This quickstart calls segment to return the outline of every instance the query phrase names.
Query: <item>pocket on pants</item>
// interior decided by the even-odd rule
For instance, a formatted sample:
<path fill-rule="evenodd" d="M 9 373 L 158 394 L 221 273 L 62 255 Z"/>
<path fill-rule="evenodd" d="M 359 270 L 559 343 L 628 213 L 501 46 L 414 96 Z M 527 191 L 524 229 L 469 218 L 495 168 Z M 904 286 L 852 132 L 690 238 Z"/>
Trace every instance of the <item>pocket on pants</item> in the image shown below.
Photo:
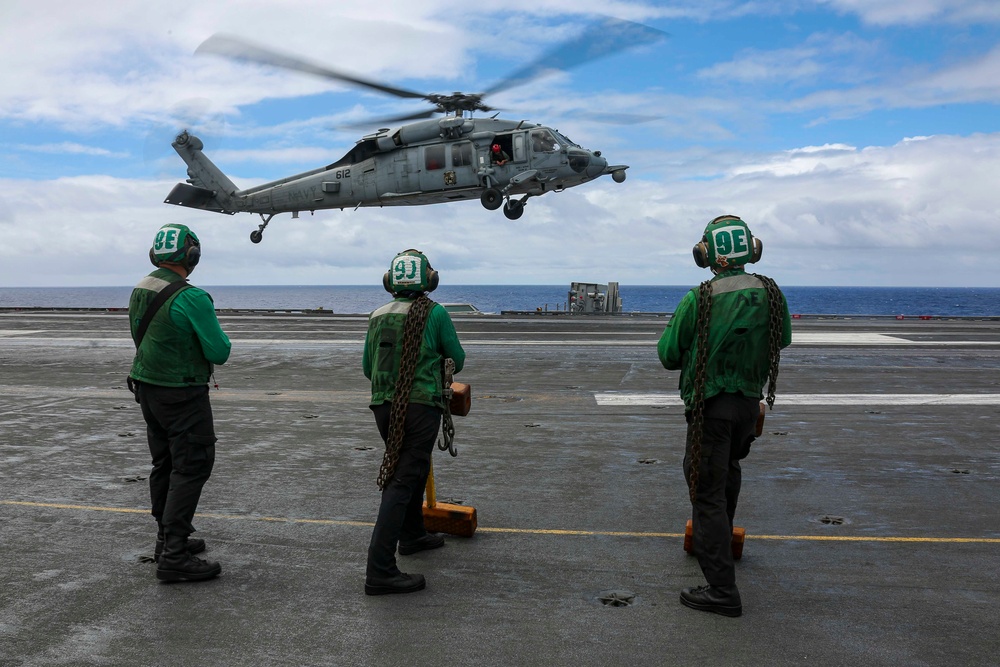
<path fill-rule="evenodd" d="M 173 467 L 178 471 L 189 474 L 211 470 L 214 464 L 216 436 L 212 435 L 189 434 L 178 444 L 173 454 Z"/>

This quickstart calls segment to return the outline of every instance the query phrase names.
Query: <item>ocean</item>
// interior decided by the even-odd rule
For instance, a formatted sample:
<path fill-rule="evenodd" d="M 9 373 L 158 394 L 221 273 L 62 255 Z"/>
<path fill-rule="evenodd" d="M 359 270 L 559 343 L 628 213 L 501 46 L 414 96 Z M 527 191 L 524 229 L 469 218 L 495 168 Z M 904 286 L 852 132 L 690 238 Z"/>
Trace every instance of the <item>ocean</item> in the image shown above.
<path fill-rule="evenodd" d="M 1000 288 L 860 287 L 791 287 L 783 287 L 791 313 L 807 315 L 847 315 L 961 317 L 1000 317 Z M 389 295 L 379 286 L 201 286 L 211 294 L 218 309 L 323 309 L 337 313 L 368 313 L 387 301 Z M 471 303 L 484 312 L 566 309 L 567 285 L 442 285 L 432 295 L 437 302 Z M 0 288 L 0 308 L 33 307 L 66 308 L 127 308 L 130 291 L 129 287 Z M 619 285 L 624 312 L 671 313 L 690 286 L 641 286 Z"/>

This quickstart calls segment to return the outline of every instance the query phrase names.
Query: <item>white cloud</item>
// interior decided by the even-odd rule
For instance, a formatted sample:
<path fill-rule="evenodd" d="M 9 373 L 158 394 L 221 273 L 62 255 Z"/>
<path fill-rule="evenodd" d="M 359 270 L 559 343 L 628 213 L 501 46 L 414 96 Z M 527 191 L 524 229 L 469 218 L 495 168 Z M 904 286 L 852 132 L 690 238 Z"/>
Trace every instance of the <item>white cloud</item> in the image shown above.
<path fill-rule="evenodd" d="M 291 12 L 281 3 L 265 0 L 234 4 L 184 0 L 163 4 L 124 0 L 105 2 L 99 11 L 86 4 L 44 0 L 9 0 L 0 7 L 0 49 L 4 57 L 5 79 L 0 95 L 0 118 L 31 122 L 52 122 L 67 127 L 97 124 L 119 126 L 137 119 L 149 122 L 171 122 L 175 114 L 163 111 L 191 98 L 211 99 L 210 113 L 235 113 L 238 106 L 276 98 L 303 96 L 347 88 L 343 83 L 235 62 L 210 55 L 194 56 L 195 48 L 213 33 L 222 32 L 344 72 L 388 82 L 425 78 L 455 82 L 459 86 L 479 80 L 472 53 L 502 42 L 508 48 L 497 55 L 522 63 L 542 48 L 574 33 L 595 14 L 611 14 L 636 20 L 663 15 L 685 15 L 695 9 L 665 10 L 656 3 L 553 0 L 511 2 L 501 17 L 493 7 L 464 7 L 457 17 L 455 4 L 447 0 L 385 0 L 375 12 L 370 4 L 299 0 Z M 553 17 L 567 19 L 553 28 Z"/>
<path fill-rule="evenodd" d="M 878 25 L 911 25 L 935 22 L 963 23 L 1000 21 L 1000 5 L 994 0 L 816 0 L 820 4 L 830 6 L 841 12 L 855 13 L 867 23 Z"/>
<path fill-rule="evenodd" d="M 816 60 L 820 53 L 815 49 L 807 48 L 766 51 L 749 50 L 733 61 L 717 63 L 699 72 L 698 77 L 706 79 L 720 79 L 738 81 L 745 83 L 764 82 L 787 82 L 813 78 L 826 68 Z"/>
<path fill-rule="evenodd" d="M 789 109 L 799 111 L 822 110 L 831 118 L 851 117 L 877 109 L 923 108 L 931 106 L 954 104 L 1000 103 L 1000 45 L 982 55 L 967 59 L 933 71 L 924 70 L 920 71 L 898 72 L 879 85 L 868 85 L 842 89 L 829 89 L 809 94 L 785 103 Z"/>
<path fill-rule="evenodd" d="M 844 34 L 826 33 L 809 34 L 800 45 L 793 47 L 766 50 L 757 48 L 743 49 L 730 61 L 716 63 L 697 72 L 699 78 L 712 81 L 728 81 L 753 84 L 791 84 L 814 85 L 820 80 L 829 85 L 835 83 L 849 83 L 856 84 L 877 77 L 878 69 L 872 67 L 872 62 L 879 59 L 879 45 L 849 33 Z"/>
<path fill-rule="evenodd" d="M 129 156 L 124 152 L 116 152 L 103 148 L 85 145 L 73 142 L 63 142 L 55 144 L 20 144 L 15 146 L 16 149 L 23 151 L 50 154 L 87 155 L 101 157 L 124 158 Z"/>
<path fill-rule="evenodd" d="M 668 179 L 656 182 L 632 177 L 620 186 L 606 179 L 561 193 L 530 200 L 522 219 L 512 222 L 473 201 L 420 207 L 326 211 L 292 220 L 288 215 L 275 218 L 258 247 L 247 239 L 260 220 L 248 215 L 226 216 L 160 204 L 173 181 L 136 181 L 103 177 L 69 178 L 49 182 L 0 180 L 0 236 L 0 284 L 34 286 L 80 284 L 130 285 L 147 269 L 146 252 L 154 230 L 167 222 L 184 222 L 199 232 L 206 256 L 194 279 L 203 284 L 376 284 L 391 253 L 412 245 L 428 252 L 453 283 L 563 283 L 573 279 L 616 280 L 626 284 L 689 284 L 705 278 L 690 260 L 690 249 L 708 220 L 725 211 L 742 215 L 765 244 L 765 259 L 755 268 L 787 285 L 830 284 L 966 285 L 999 283 L 982 272 L 977 257 L 1000 254 L 1000 235 L 993 233 L 1000 219 L 994 174 L 1000 173 L 1000 134 L 964 136 L 934 136 L 857 149 L 847 146 L 805 147 L 764 156 L 698 155 L 699 168 L 720 173 L 720 177 L 691 181 Z"/>
<path fill-rule="evenodd" d="M 247 2 L 238 6 L 185 0 L 167 5 L 122 1 L 104 4 L 99 12 L 83 3 L 13 1 L 4 5 L 0 31 L 5 70 L 4 88 L 0 93 L 0 117 L 71 124 L 121 124 L 133 118 L 159 118 L 162 110 L 191 97 L 209 97 L 222 111 L 267 97 L 302 95 L 331 89 L 334 85 L 314 77 L 288 75 L 207 56 L 194 57 L 194 49 L 214 31 L 226 31 L 353 72 L 378 76 L 391 72 L 393 78 L 431 75 L 450 79 L 462 73 L 472 35 L 451 23 L 431 19 L 442 10 L 442 3 L 412 3 L 401 0 L 380 3 L 379 15 L 393 18 L 372 20 L 371 7 L 313 0 L 298 1 L 295 12 L 281 11 L 273 2 Z M 421 58 L 406 57 L 420 52 Z"/>
<path fill-rule="evenodd" d="M 845 144 L 827 144 L 820 146 L 808 146 L 789 150 L 787 153 L 791 155 L 800 154 L 806 154 L 829 153 L 843 151 L 856 151 L 855 147 Z"/>

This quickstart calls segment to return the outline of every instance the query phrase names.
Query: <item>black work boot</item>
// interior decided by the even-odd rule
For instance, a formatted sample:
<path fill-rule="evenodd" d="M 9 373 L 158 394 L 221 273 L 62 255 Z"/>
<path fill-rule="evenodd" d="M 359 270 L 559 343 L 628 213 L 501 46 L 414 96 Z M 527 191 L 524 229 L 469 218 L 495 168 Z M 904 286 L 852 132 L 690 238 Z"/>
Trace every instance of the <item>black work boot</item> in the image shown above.
<path fill-rule="evenodd" d="M 437 533 L 426 533 L 422 537 L 410 542 L 404 542 L 400 541 L 398 545 L 398 551 L 400 555 L 411 555 L 421 551 L 439 548 L 445 545 L 444 535 Z"/>
<path fill-rule="evenodd" d="M 206 548 L 206 544 L 203 539 L 195 538 L 187 538 L 187 553 L 193 555 L 204 552 Z M 164 547 L 164 533 L 162 528 L 158 531 L 155 546 L 153 559 L 154 563 L 158 563 Z"/>
<path fill-rule="evenodd" d="M 156 572 L 157 579 L 164 582 L 201 581 L 213 578 L 221 573 L 221 565 L 217 562 L 204 560 L 193 556 L 188 552 L 188 540 L 186 536 L 173 535 L 169 533 L 165 535 L 164 548 L 159 559 Z"/>
<path fill-rule="evenodd" d="M 740 595 L 736 584 L 725 586 L 716 586 L 706 585 L 694 588 L 688 588 L 683 590 L 680 595 L 680 602 L 688 607 L 699 610 L 711 612 L 730 617 L 737 617 L 742 615 L 742 607 Z"/>
<path fill-rule="evenodd" d="M 366 595 L 404 594 L 416 592 L 425 588 L 426 583 L 423 574 L 410 574 L 399 572 L 391 577 L 376 577 L 370 576 L 366 577 L 365 588 Z"/>

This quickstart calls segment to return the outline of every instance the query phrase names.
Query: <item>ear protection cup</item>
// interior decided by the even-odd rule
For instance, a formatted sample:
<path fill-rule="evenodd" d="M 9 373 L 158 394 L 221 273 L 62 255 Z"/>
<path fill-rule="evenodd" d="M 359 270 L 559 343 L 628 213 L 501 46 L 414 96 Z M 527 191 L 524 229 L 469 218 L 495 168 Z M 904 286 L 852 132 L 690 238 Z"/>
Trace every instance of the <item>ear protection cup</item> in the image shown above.
<path fill-rule="evenodd" d="M 200 262 L 201 251 L 200 246 L 193 243 L 189 235 L 186 245 L 185 265 L 190 272 Z"/>
<path fill-rule="evenodd" d="M 390 275 L 388 271 L 386 271 L 383 276 L 382 281 L 383 286 L 385 290 L 391 294 L 394 294 L 391 283 L 390 279 Z"/>
<path fill-rule="evenodd" d="M 700 268 L 709 268 L 709 254 L 707 242 L 703 236 L 703 240 L 698 243 L 693 247 L 692 251 L 695 263 Z"/>
<path fill-rule="evenodd" d="M 753 237 L 753 253 L 751 258 L 748 263 L 755 263 L 759 261 L 762 255 L 763 245 L 761 240 L 757 237 Z"/>
<path fill-rule="evenodd" d="M 431 268 L 429 263 L 427 267 L 428 286 L 426 291 L 430 292 L 431 291 L 435 290 L 438 285 L 439 281 L 439 275 L 437 271 Z"/>

